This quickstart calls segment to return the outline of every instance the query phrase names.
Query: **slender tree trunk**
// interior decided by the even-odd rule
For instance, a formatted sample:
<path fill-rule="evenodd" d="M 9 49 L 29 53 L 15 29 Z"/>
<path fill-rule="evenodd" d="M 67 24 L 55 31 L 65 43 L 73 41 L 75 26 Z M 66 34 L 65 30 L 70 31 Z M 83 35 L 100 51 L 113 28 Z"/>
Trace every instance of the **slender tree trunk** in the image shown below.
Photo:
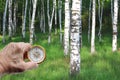
<path fill-rule="evenodd" d="M 33 3 L 33 9 L 32 18 L 30 30 L 30 43 L 33 44 L 33 40 L 34 30 L 34 23 L 36 11 L 37 4 L 37 0 L 34 0 Z"/>
<path fill-rule="evenodd" d="M 30 5 L 29 10 L 29 30 L 30 32 L 31 22 L 31 5 L 32 7 L 31 2 L 33 1 L 30 0 L 29 3 L 29 7 Z"/>
<path fill-rule="evenodd" d="M 92 0 L 90 0 L 89 9 L 89 13 L 88 26 L 88 44 L 90 41 L 90 37 L 91 25 L 91 10 L 92 4 Z"/>
<path fill-rule="evenodd" d="M 117 27 L 118 15 L 118 0 L 114 0 L 114 10 L 113 14 L 114 12 L 113 17 L 113 25 L 112 23 L 113 29 L 113 37 L 112 46 L 112 50 L 113 52 L 117 51 Z"/>
<path fill-rule="evenodd" d="M 24 19 L 24 15 L 25 11 L 24 13 L 25 9 L 24 10 L 25 6 L 25 0 L 23 0 L 22 5 L 22 30 L 23 28 Z M 21 32 L 22 33 L 22 37 L 23 37 L 23 33 Z"/>
<path fill-rule="evenodd" d="M 39 10 L 38 13 L 39 21 L 40 25 L 39 23 L 40 27 L 41 32 L 45 33 L 45 17 L 44 4 L 44 0 L 41 0 L 40 12 Z"/>
<path fill-rule="evenodd" d="M 43 30 L 43 15 L 42 14 L 43 14 L 41 10 L 41 15 L 40 21 L 41 33 Z"/>
<path fill-rule="evenodd" d="M 57 4 L 56 0 L 54 0 L 55 12 L 55 34 L 57 34 Z"/>
<path fill-rule="evenodd" d="M 80 30 L 81 32 L 80 28 L 82 27 L 81 22 L 81 14 L 82 0 L 73 0 L 72 3 L 72 12 L 71 27 L 71 31 L 70 40 L 71 38 L 70 43 L 71 48 L 70 53 L 70 73 L 71 75 L 75 75 L 75 74 L 79 73 L 80 69 L 80 46 L 81 42 L 80 44 L 81 36 L 80 32 L 81 34 Z"/>
<path fill-rule="evenodd" d="M 113 15 L 114 17 L 113 12 L 114 12 L 113 7 L 113 0 L 111 0 L 111 13 L 112 23 L 113 25 Z"/>
<path fill-rule="evenodd" d="M 61 13 L 62 9 L 61 11 L 62 7 L 62 1 L 60 0 L 58 1 L 59 7 L 59 20 L 60 32 L 60 41 L 62 44 L 62 29 L 61 20 L 62 20 L 61 17 L 62 19 L 61 15 L 62 11 Z"/>
<path fill-rule="evenodd" d="M 65 21 L 64 34 L 64 54 L 67 55 L 68 55 L 69 51 L 69 44 L 70 40 L 69 42 L 70 32 L 70 0 L 65 0 Z"/>
<path fill-rule="evenodd" d="M 101 39 L 102 35 L 101 33 L 102 27 L 102 21 L 103 11 L 104 1 L 106 0 L 102 0 L 102 4 L 100 4 L 100 0 L 98 0 L 98 4 L 99 8 L 98 10 L 99 22 L 100 27 L 99 30 L 98 34 L 99 40 L 100 43 L 102 41 L 102 37 Z"/>
<path fill-rule="evenodd" d="M 16 31 L 16 20 L 17 22 L 16 18 L 17 6 L 17 2 L 18 1 L 14 0 L 14 15 L 13 13 L 14 17 L 13 20 L 14 24 L 13 31 L 13 35 L 15 35 Z"/>
<path fill-rule="evenodd" d="M 23 23 L 22 28 L 22 37 L 25 38 L 25 34 L 26 30 L 25 28 L 26 20 L 27 8 L 28 4 L 28 0 L 26 0 L 25 8 L 24 15 Z"/>
<path fill-rule="evenodd" d="M 12 0 L 9 0 L 9 23 L 8 27 L 9 33 L 9 39 L 13 38 L 12 37 Z"/>
<path fill-rule="evenodd" d="M 39 23 L 41 33 L 42 31 L 42 25 L 43 27 L 42 23 L 42 21 L 41 17 L 42 19 L 42 14 L 38 11 Z M 40 11 L 41 11 L 41 10 L 40 9 Z"/>
<path fill-rule="evenodd" d="M 96 21 L 95 23 L 96 17 L 95 19 L 96 13 L 96 0 L 93 0 L 92 13 L 92 28 L 91 41 L 91 52 L 92 54 L 95 53 L 95 27 Z"/>
<path fill-rule="evenodd" d="M 43 33 L 47 32 L 45 30 L 45 25 L 46 27 L 45 23 L 46 25 L 45 20 L 45 12 L 44 8 L 45 10 L 44 0 L 42 0 L 43 8 L 43 26 L 44 28 Z"/>
<path fill-rule="evenodd" d="M 53 5 L 52 14 L 50 19 L 49 9 L 50 11 L 49 6 L 49 0 L 47 0 L 47 12 L 48 20 L 49 32 L 48 39 L 48 43 L 52 42 L 51 41 L 51 32 L 53 19 L 54 14 L 55 10 L 54 4 Z M 52 2 L 54 3 L 54 1 Z"/>
<path fill-rule="evenodd" d="M 2 39 L 3 43 L 5 43 L 5 39 L 6 31 L 6 17 L 8 5 L 8 0 L 6 0 L 5 8 L 3 18 L 3 41 Z"/>

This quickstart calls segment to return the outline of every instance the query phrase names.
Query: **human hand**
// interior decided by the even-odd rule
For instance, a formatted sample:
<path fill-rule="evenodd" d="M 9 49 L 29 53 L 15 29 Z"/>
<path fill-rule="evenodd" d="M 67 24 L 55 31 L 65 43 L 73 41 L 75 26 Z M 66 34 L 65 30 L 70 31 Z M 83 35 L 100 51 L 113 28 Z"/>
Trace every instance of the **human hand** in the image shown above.
<path fill-rule="evenodd" d="M 12 42 L 13 43 L 9 43 L 0 53 L 0 74 L 9 73 L 16 73 L 21 72 L 35 68 L 39 65 L 38 64 L 34 62 L 25 62 L 24 59 L 24 55 L 30 50 L 32 46 L 28 43 L 20 42 L 16 43 Z"/>

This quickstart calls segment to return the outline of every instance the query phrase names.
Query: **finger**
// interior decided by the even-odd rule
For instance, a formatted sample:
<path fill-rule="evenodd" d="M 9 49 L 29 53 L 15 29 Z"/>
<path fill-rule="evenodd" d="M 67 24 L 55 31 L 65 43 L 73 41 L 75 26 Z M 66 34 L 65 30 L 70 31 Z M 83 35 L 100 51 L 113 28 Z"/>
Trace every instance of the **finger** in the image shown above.
<path fill-rule="evenodd" d="M 28 56 L 27 55 L 29 51 L 32 47 L 31 44 L 27 43 L 26 44 L 23 49 L 22 52 L 23 50 L 22 55 L 23 53 L 23 59 L 28 59 Z"/>
<path fill-rule="evenodd" d="M 38 67 L 38 64 L 34 62 L 28 62 L 24 64 L 24 70 L 30 70 Z"/>
<path fill-rule="evenodd" d="M 19 48 L 21 49 L 23 54 L 28 52 L 32 47 L 33 46 L 29 43 L 19 42 L 18 45 Z"/>
<path fill-rule="evenodd" d="M 32 45 L 28 43 L 25 43 L 24 47 L 23 48 L 23 52 L 29 51 L 32 47 Z"/>

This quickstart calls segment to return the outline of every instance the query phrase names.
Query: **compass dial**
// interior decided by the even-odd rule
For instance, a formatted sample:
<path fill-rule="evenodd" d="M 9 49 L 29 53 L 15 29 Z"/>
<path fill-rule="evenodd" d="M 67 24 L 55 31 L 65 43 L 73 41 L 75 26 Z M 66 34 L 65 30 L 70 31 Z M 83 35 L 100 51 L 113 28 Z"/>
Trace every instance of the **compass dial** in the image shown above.
<path fill-rule="evenodd" d="M 31 49 L 28 54 L 28 58 L 32 61 L 38 63 L 42 63 L 40 62 L 44 61 L 45 57 L 45 52 L 44 48 L 43 48 L 40 46 L 35 46 L 32 48 Z"/>

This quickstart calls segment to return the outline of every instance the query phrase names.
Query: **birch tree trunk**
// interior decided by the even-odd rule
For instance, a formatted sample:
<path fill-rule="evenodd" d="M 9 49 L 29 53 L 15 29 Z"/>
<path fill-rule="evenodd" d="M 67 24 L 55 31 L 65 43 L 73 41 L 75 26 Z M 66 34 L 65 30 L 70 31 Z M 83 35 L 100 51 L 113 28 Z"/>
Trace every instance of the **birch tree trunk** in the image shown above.
<path fill-rule="evenodd" d="M 43 32 L 43 27 L 44 29 L 43 24 L 43 14 L 42 9 L 40 14 L 42 14 L 38 16 L 42 16 L 40 18 L 40 24 L 41 32 Z"/>
<path fill-rule="evenodd" d="M 25 30 L 26 18 L 27 10 L 28 0 L 26 0 L 25 8 L 24 15 L 23 23 L 22 30 L 22 37 L 25 38 L 25 34 L 26 30 Z"/>
<path fill-rule="evenodd" d="M 43 26 L 44 28 L 43 33 L 47 32 L 44 30 L 46 29 L 45 26 L 46 26 L 45 23 L 46 25 L 45 20 L 45 9 L 44 0 L 42 0 L 43 8 Z"/>
<path fill-rule="evenodd" d="M 58 2 L 59 6 L 58 4 L 59 8 L 59 20 L 60 32 L 60 41 L 62 44 L 62 29 L 61 20 L 62 20 L 61 17 L 62 19 L 61 15 L 62 11 L 61 13 L 62 9 L 61 11 L 62 7 L 62 1 L 60 0 Z"/>
<path fill-rule="evenodd" d="M 91 10 L 92 4 L 92 0 L 90 0 L 89 9 L 89 14 L 88 27 L 88 42 L 90 42 L 90 37 L 91 25 Z"/>
<path fill-rule="evenodd" d="M 81 14 L 82 0 L 72 0 L 72 11 L 71 26 L 71 31 L 70 40 L 71 38 L 70 43 L 71 48 L 70 53 L 70 74 L 73 75 L 79 73 L 80 69 L 80 43 L 81 45 L 80 41 L 81 39 L 80 35 L 81 37 L 80 30 L 81 32 L 80 28 L 82 27 L 81 22 Z"/>
<path fill-rule="evenodd" d="M 3 40 L 2 38 L 3 43 L 5 43 L 5 39 L 6 31 L 6 17 L 8 5 L 8 0 L 6 0 L 5 8 L 3 16 Z"/>
<path fill-rule="evenodd" d="M 112 50 L 113 52 L 117 51 L 117 23 L 118 19 L 117 21 L 118 17 L 118 0 L 114 0 L 114 6 L 113 19 L 113 25 L 112 23 L 113 29 L 113 37 L 112 46 Z"/>
<path fill-rule="evenodd" d="M 36 11 L 37 4 L 37 0 L 34 0 L 33 3 L 33 9 L 32 18 L 30 30 L 30 44 L 33 44 L 33 40 L 34 30 L 34 23 Z"/>
<path fill-rule="evenodd" d="M 12 37 L 12 0 L 9 0 L 9 23 L 8 27 L 9 33 L 9 39 L 13 38 Z"/>
<path fill-rule="evenodd" d="M 42 20 L 43 16 L 42 15 L 42 11 L 41 13 L 38 11 L 39 23 L 41 33 L 42 31 L 42 25 L 43 27 Z M 40 11 L 41 11 L 41 10 L 40 9 Z"/>
<path fill-rule="evenodd" d="M 104 1 L 106 0 L 102 0 L 102 4 L 101 5 L 100 0 L 98 0 L 98 7 L 99 7 L 98 11 L 99 21 L 99 25 L 100 25 L 98 34 L 99 40 L 100 43 L 102 40 L 102 36 L 101 32 L 102 28 L 102 21 L 103 11 Z"/>
<path fill-rule="evenodd" d="M 16 20 L 17 22 L 16 18 L 17 6 L 17 2 L 18 1 L 14 0 L 14 15 L 13 13 L 14 17 L 13 20 L 14 24 L 13 31 L 13 35 L 15 35 L 16 31 Z"/>
<path fill-rule="evenodd" d="M 64 54 L 67 55 L 68 55 L 69 51 L 69 44 L 70 40 L 69 42 L 70 30 L 70 0 L 65 0 L 65 20 L 64 33 Z"/>
<path fill-rule="evenodd" d="M 111 0 L 111 13 L 112 23 L 113 25 L 113 15 L 114 17 L 113 13 L 114 12 L 113 5 L 113 0 Z"/>
<path fill-rule="evenodd" d="M 54 0 L 55 12 L 55 34 L 57 34 L 57 4 L 56 0 Z"/>
<path fill-rule="evenodd" d="M 40 24 L 40 28 L 41 32 L 45 33 L 45 17 L 44 4 L 44 0 L 41 0 L 41 2 L 40 11 L 38 11 L 38 15 Z"/>
<path fill-rule="evenodd" d="M 29 2 L 29 7 L 30 5 L 29 10 L 29 30 L 30 32 L 31 22 L 31 8 L 32 4 L 31 6 L 32 2 L 31 0 Z"/>
<path fill-rule="evenodd" d="M 95 53 L 95 26 L 96 22 L 95 19 L 96 21 L 95 15 L 96 17 L 96 0 L 93 0 L 92 13 L 92 28 L 91 41 L 91 52 L 92 54 Z"/>
<path fill-rule="evenodd" d="M 47 11 L 48 23 L 49 29 L 48 42 L 49 44 L 51 41 L 51 32 L 53 19 L 54 14 L 55 10 L 54 4 L 55 6 L 54 2 L 56 1 L 53 1 L 53 6 L 51 18 L 50 19 L 50 15 L 49 10 L 50 12 L 49 4 L 49 0 L 47 0 Z"/>

